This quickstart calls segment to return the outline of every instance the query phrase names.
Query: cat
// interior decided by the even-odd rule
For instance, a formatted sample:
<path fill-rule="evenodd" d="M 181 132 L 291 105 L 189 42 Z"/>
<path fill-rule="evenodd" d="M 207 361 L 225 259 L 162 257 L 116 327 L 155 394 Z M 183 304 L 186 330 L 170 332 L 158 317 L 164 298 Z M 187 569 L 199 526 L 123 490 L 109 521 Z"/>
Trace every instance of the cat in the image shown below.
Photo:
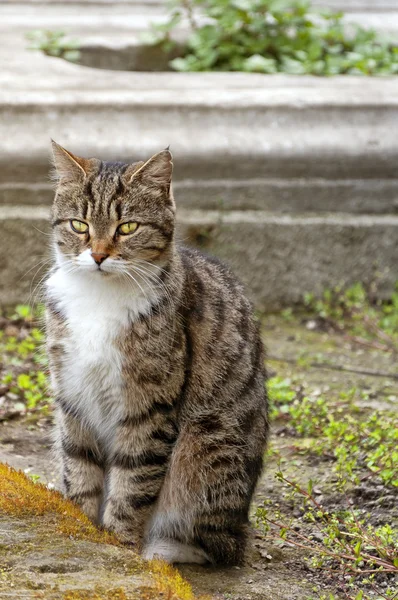
<path fill-rule="evenodd" d="M 80 158 L 53 142 L 53 151 L 57 182 L 51 217 L 55 263 L 46 282 L 46 329 L 51 378 L 56 407 L 56 448 L 61 466 L 64 494 L 79 505 L 89 518 L 115 533 L 123 541 L 132 545 L 147 559 L 158 557 L 170 563 L 183 562 L 234 565 L 242 563 L 247 538 L 249 505 L 262 468 L 268 430 L 268 420 L 263 347 L 251 307 L 242 286 L 222 263 L 193 249 L 175 244 L 175 206 L 171 186 L 173 164 L 170 150 L 163 150 L 145 162 L 127 164 Z"/>

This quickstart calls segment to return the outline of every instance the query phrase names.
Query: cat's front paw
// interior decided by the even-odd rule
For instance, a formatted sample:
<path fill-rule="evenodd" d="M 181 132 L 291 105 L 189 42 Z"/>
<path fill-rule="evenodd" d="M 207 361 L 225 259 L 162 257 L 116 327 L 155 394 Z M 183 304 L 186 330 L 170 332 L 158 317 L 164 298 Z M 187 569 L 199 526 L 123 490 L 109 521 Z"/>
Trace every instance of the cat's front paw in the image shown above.
<path fill-rule="evenodd" d="M 113 510 L 109 507 L 106 507 L 103 517 L 102 523 L 104 528 L 114 533 L 122 543 L 132 546 L 137 549 L 140 545 L 140 537 L 137 533 L 131 519 L 125 518 L 121 518 L 122 515 Z"/>
<path fill-rule="evenodd" d="M 209 560 L 205 552 L 200 548 L 196 546 L 187 544 L 170 539 L 159 539 L 149 543 L 143 548 L 142 556 L 145 560 L 160 559 L 172 564 L 173 563 L 189 563 L 204 564 L 210 561 Z"/>
<path fill-rule="evenodd" d="M 73 496 L 69 498 L 79 506 L 83 512 L 94 524 L 99 525 L 99 514 L 101 499 L 100 497 L 85 498 L 80 500 Z"/>

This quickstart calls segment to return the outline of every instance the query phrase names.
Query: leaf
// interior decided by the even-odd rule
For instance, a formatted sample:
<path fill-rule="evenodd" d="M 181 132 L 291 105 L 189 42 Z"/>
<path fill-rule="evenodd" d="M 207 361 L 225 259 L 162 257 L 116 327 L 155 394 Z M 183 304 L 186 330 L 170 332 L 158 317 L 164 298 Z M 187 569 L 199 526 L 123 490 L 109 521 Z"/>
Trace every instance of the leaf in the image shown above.
<path fill-rule="evenodd" d="M 358 559 L 360 556 L 361 549 L 362 545 L 362 542 L 360 541 L 359 540 L 355 546 L 354 550 L 354 554 Z"/>
<path fill-rule="evenodd" d="M 289 58 L 283 58 L 282 63 L 283 68 L 283 72 L 290 74 L 304 74 L 305 72 L 305 68 L 301 62 L 300 61 Z"/>
<path fill-rule="evenodd" d="M 273 73 L 277 73 L 277 65 L 275 60 L 271 58 L 266 58 L 258 54 L 254 54 L 244 61 L 243 66 L 244 70 L 250 72 Z"/>
<path fill-rule="evenodd" d="M 26 390 L 30 389 L 32 385 L 31 379 L 29 375 L 25 374 L 20 374 L 17 378 L 17 384 L 19 388 Z"/>
<path fill-rule="evenodd" d="M 182 58 L 176 58 L 172 60 L 171 60 L 169 64 L 174 70 L 184 72 L 184 71 L 188 71 L 190 70 L 189 65 L 189 61 L 186 60 L 188 59 Z"/>
<path fill-rule="evenodd" d="M 69 50 L 63 53 L 63 58 L 68 61 L 71 62 L 77 62 L 80 58 L 80 52 L 77 50 Z"/>

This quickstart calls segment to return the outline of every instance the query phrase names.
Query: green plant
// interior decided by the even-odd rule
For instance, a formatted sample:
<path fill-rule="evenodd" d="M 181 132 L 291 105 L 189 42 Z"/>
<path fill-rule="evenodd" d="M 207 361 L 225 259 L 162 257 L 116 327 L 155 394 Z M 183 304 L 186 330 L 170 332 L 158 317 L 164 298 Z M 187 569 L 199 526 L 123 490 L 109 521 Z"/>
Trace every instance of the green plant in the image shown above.
<path fill-rule="evenodd" d="M 349 32 L 343 22 L 341 13 L 315 12 L 306 0 L 174 0 L 171 5 L 169 21 L 165 24 L 153 26 L 155 43 L 162 42 L 167 50 L 173 42 L 171 34 L 182 21 L 186 20 L 191 28 L 184 55 L 171 61 L 172 68 L 179 71 L 244 71 L 270 74 L 280 72 L 292 74 L 333 75 L 342 74 L 373 75 L 394 74 L 398 72 L 398 47 L 382 39 L 373 31 L 351 26 Z"/>
<path fill-rule="evenodd" d="M 26 306 L 19 305 L 4 318 L 5 322 L 4 330 L 0 331 L 0 383 L 1 393 L 5 398 L 5 403 L 2 410 L 11 415 L 27 412 L 47 415 L 51 398 L 48 391 L 48 379 L 46 371 L 47 361 L 44 351 L 44 333 L 36 327 L 35 323 L 41 312 L 41 307 L 33 310 Z"/>
<path fill-rule="evenodd" d="M 271 405 L 271 419 L 281 420 L 290 426 L 299 437 L 309 438 L 305 451 L 326 456 L 334 461 L 334 468 L 339 477 L 339 488 L 343 489 L 348 482 L 357 484 L 364 471 L 368 471 L 368 475 L 377 475 L 385 485 L 398 486 L 398 418 L 395 412 L 374 412 L 370 415 L 362 414 L 354 401 L 356 390 L 351 390 L 346 394 L 342 394 L 332 402 L 311 394 L 305 395 L 301 389 L 297 392 L 292 389 L 291 380 L 276 377 L 269 379 L 268 386 Z"/>
<path fill-rule="evenodd" d="M 374 300 L 374 290 L 367 291 L 361 283 L 357 283 L 347 288 L 339 285 L 332 289 L 325 290 L 320 298 L 311 293 L 304 295 L 304 302 L 306 307 L 328 326 L 333 329 L 344 334 L 348 334 L 351 340 L 359 344 L 390 352 L 398 352 L 398 281 L 395 290 L 387 301 Z"/>
<path fill-rule="evenodd" d="M 11 316 L 12 321 L 13 320 L 23 320 L 27 322 L 31 322 L 34 318 L 34 312 L 30 306 L 26 305 L 17 305 L 14 312 Z"/>
<path fill-rule="evenodd" d="M 40 50 L 50 56 L 60 57 L 71 62 L 76 62 L 80 59 L 79 42 L 73 39 L 66 39 L 66 35 L 64 31 L 41 30 L 34 30 L 27 33 L 26 37 L 30 42 L 29 50 Z"/>
<path fill-rule="evenodd" d="M 4 374 L 0 381 L 0 384 L 6 387 L 8 394 L 12 394 L 17 406 L 24 405 L 29 412 L 39 408 L 42 413 L 47 414 L 48 410 L 48 406 L 51 401 L 48 391 L 48 379 L 46 374 L 42 370 L 28 372 L 17 375 L 11 372 Z"/>
<path fill-rule="evenodd" d="M 42 358 L 38 356 L 37 352 L 43 342 L 43 334 L 38 328 L 33 328 L 22 340 L 13 335 L 9 336 L 5 335 L 4 332 L 0 331 L 0 353 L 4 353 L 9 360 L 11 364 L 21 364 L 22 361 L 30 357 L 36 362 L 40 362 Z"/>
<path fill-rule="evenodd" d="M 277 542 L 286 542 L 308 552 L 310 562 L 313 567 L 326 569 L 334 575 L 344 575 L 347 589 L 356 594 L 362 591 L 357 585 L 366 585 L 379 592 L 377 588 L 378 576 L 391 576 L 391 587 L 383 590 L 380 598 L 393 598 L 393 579 L 398 573 L 398 532 L 389 525 L 385 525 L 376 528 L 369 524 L 358 511 L 351 508 L 339 511 L 331 511 L 324 508 L 314 495 L 312 482 L 305 488 L 298 483 L 285 477 L 281 470 L 277 470 L 276 477 L 290 492 L 290 499 L 302 508 L 304 522 L 309 524 L 308 531 L 295 527 L 292 519 L 279 510 L 272 511 L 266 502 L 256 510 L 257 524 L 261 526 L 266 536 Z M 348 598 L 359 598 L 349 594 Z"/>

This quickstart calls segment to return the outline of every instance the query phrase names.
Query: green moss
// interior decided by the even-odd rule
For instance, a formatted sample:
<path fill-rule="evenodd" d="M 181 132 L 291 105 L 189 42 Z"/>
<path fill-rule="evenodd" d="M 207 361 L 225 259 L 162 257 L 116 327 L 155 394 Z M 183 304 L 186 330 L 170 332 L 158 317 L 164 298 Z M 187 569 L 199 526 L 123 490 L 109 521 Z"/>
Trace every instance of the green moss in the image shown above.
<path fill-rule="evenodd" d="M 76 540 L 84 540 L 100 544 L 108 544 L 121 547 L 121 543 L 112 533 L 98 529 L 82 512 L 78 506 L 66 499 L 58 492 L 50 490 L 40 483 L 35 483 L 22 472 L 0 463 L 0 513 L 23 520 L 29 527 L 37 530 L 39 546 L 48 544 L 49 535 L 53 540 L 55 534 L 67 537 L 69 544 Z M 121 588 L 99 588 L 94 590 L 73 590 L 64 593 L 63 600 L 133 600 L 157 600 L 161 597 L 170 600 L 196 600 L 191 587 L 176 569 L 161 561 L 145 562 L 131 551 L 131 563 L 127 566 L 123 558 L 123 570 L 147 573 L 152 581 L 152 587 L 127 592 Z M 8 550 L 13 552 L 20 549 L 9 545 Z M 0 553 L 4 550 L 0 545 Z M 41 518 L 36 522 L 35 517 Z"/>
<path fill-rule="evenodd" d="M 0 509 L 3 513 L 18 517 L 46 516 L 48 520 L 53 524 L 57 532 L 78 539 L 83 539 L 95 542 L 119 545 L 120 543 L 114 535 L 108 532 L 100 531 L 82 512 L 78 506 L 64 498 L 59 492 L 52 491 L 40 483 L 35 483 L 21 472 L 0 463 L 0 487 L 2 491 L 0 498 Z"/>

